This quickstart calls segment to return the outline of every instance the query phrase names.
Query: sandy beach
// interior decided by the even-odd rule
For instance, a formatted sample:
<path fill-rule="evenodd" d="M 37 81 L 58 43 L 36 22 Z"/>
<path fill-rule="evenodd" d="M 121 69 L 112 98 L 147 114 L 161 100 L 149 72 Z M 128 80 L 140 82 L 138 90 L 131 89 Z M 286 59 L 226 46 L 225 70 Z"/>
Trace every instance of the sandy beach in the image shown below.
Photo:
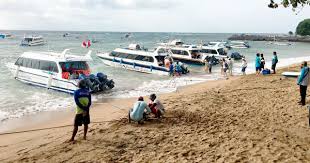
<path fill-rule="evenodd" d="M 308 122 L 308 108 L 297 105 L 299 98 L 299 91 L 295 78 L 285 78 L 279 75 L 261 76 L 249 75 L 226 80 L 212 81 L 181 88 L 177 92 L 161 95 L 160 98 L 167 110 L 166 118 L 147 122 L 142 126 L 134 123 L 129 124 L 126 119 L 127 111 L 137 99 L 114 100 L 106 103 L 96 104 L 92 109 L 91 113 L 92 121 L 87 140 L 82 140 L 82 132 L 78 132 L 76 143 L 65 142 L 71 137 L 72 126 L 54 129 L 6 135 L 0 135 L 0 162 L 7 162 L 310 162 L 310 132 Z M 27 130 L 72 124 L 74 113 L 71 113 L 60 121 L 56 122 L 49 121 L 41 125 L 24 128 L 17 130 Z M 290 66 L 290 70 L 298 70 L 296 66 Z M 310 104 L 310 100 L 308 96 L 306 103 Z"/>

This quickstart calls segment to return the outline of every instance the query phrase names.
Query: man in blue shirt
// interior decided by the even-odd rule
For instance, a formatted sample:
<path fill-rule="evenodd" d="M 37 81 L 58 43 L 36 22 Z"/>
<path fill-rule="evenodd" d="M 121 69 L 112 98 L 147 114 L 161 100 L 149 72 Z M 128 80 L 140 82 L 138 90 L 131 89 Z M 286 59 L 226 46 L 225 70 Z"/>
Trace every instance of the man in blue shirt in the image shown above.
<path fill-rule="evenodd" d="M 255 65 L 256 71 L 256 75 L 259 75 L 261 71 L 261 63 L 260 54 L 258 53 L 256 54 Z"/>
<path fill-rule="evenodd" d="M 143 97 L 139 97 L 137 102 L 134 105 L 133 109 L 130 110 L 128 114 L 129 122 L 131 122 L 131 120 L 132 120 L 139 123 L 140 124 L 142 124 L 144 119 L 145 119 L 147 114 L 151 113 L 151 111 L 146 102 L 145 103 Z"/>
<path fill-rule="evenodd" d="M 272 68 L 271 69 L 273 70 L 273 74 L 276 74 L 276 66 L 278 62 L 277 52 L 273 52 L 272 64 Z"/>
<path fill-rule="evenodd" d="M 300 91 L 301 101 L 298 103 L 303 106 L 306 104 L 306 98 L 307 88 L 309 81 L 310 72 L 308 71 L 310 70 L 308 66 L 307 67 L 307 63 L 305 60 L 301 66 L 301 73 L 299 77 L 298 78 L 297 84 L 300 86 Z"/>
<path fill-rule="evenodd" d="M 91 95 L 88 89 L 87 90 L 86 82 L 85 80 L 81 80 L 78 84 L 79 89 L 74 92 L 74 99 L 77 106 L 76 107 L 76 115 L 74 121 L 74 127 L 72 137 L 70 140 L 70 141 L 74 141 L 74 138 L 77 133 L 78 129 L 78 126 L 82 126 L 83 123 L 84 127 L 84 140 L 86 140 L 86 136 L 88 128 L 88 123 L 89 125 L 90 121 L 89 109 L 91 105 Z"/>

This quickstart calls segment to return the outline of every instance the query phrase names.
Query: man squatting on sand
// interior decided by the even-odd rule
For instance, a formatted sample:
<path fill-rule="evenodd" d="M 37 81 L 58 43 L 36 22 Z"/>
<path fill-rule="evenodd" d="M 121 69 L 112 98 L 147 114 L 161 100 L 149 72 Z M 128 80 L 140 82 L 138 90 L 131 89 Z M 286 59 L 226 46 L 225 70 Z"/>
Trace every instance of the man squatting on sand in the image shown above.
<path fill-rule="evenodd" d="M 165 112 L 164 106 L 162 104 L 157 98 L 155 94 L 151 94 L 149 98 L 151 100 L 148 106 L 144 101 L 143 97 L 139 97 L 137 102 L 135 102 L 133 109 L 130 110 L 128 114 L 129 123 L 132 120 L 139 123 L 140 124 L 142 124 L 145 119 L 146 121 L 148 117 L 147 117 L 149 113 L 153 113 L 155 116 L 155 118 L 160 118 Z"/>
<path fill-rule="evenodd" d="M 130 111 L 129 109 L 128 118 L 129 122 L 131 122 L 131 120 L 132 120 L 139 123 L 140 124 L 142 124 L 145 119 L 147 119 L 147 116 L 150 112 L 151 114 L 151 111 L 146 102 L 145 103 L 143 97 L 140 96 L 138 99 L 137 103 L 136 101 L 132 109 Z"/>
<path fill-rule="evenodd" d="M 299 77 L 298 76 L 298 81 L 297 83 L 300 87 L 300 91 L 301 101 L 299 102 L 298 103 L 303 106 L 306 105 L 306 99 L 307 87 L 309 83 L 309 79 L 310 75 L 309 68 L 306 61 L 304 61 L 301 66 L 301 73 Z"/>
<path fill-rule="evenodd" d="M 89 109 L 91 105 L 91 95 L 88 89 L 86 89 L 86 84 L 85 80 L 81 80 L 78 84 L 79 89 L 74 92 L 74 99 L 77 106 L 76 107 L 76 115 L 74 121 L 74 127 L 72 137 L 70 140 L 70 141 L 74 141 L 74 138 L 77 133 L 78 129 L 78 126 L 82 126 L 83 123 L 84 127 L 84 140 L 86 140 L 86 136 L 88 128 L 88 123 L 89 125 L 90 121 Z"/>

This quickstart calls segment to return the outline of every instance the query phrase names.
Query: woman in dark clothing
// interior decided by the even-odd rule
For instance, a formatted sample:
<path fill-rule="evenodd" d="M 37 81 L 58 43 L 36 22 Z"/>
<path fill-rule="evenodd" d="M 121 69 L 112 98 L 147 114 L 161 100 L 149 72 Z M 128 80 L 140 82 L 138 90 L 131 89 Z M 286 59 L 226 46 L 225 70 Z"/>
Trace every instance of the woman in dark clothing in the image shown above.
<path fill-rule="evenodd" d="M 261 70 L 264 70 L 265 68 L 265 63 L 264 54 L 261 54 Z"/>

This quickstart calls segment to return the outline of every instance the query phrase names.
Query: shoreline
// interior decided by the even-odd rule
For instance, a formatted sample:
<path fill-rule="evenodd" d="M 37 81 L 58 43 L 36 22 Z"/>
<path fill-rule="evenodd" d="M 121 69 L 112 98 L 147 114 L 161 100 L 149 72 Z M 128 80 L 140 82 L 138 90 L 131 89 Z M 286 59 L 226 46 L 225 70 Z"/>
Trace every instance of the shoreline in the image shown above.
<path fill-rule="evenodd" d="M 125 119 L 117 121 L 120 117 L 127 117 L 127 108 L 131 107 L 136 100 L 135 98 L 125 99 L 117 99 L 97 104 L 91 110 L 91 121 L 112 120 L 112 123 L 91 123 L 87 141 L 81 140 L 81 128 L 76 138 L 76 143 L 65 143 L 70 138 L 72 128 L 60 128 L 35 132 L 24 133 L 9 135 L 0 135 L 0 161 L 52 161 L 56 162 L 67 161 L 73 162 L 95 160 L 106 162 L 116 162 L 121 161 L 125 162 L 174 161 L 183 162 L 181 161 L 234 162 L 238 161 L 245 162 L 268 162 L 274 160 L 293 162 L 299 160 L 310 160 L 309 151 L 302 149 L 310 149 L 310 140 L 308 127 L 307 110 L 297 105 L 298 93 L 295 79 L 282 77 L 280 73 L 287 68 L 291 70 L 298 70 L 298 63 L 279 69 L 277 75 L 270 75 L 257 77 L 253 74 L 244 76 L 231 77 L 227 80 L 209 81 L 179 88 L 173 93 L 160 94 L 159 97 L 167 109 L 167 116 L 172 118 L 165 118 L 159 122 L 148 122 L 144 125 L 128 124 Z M 88 157 L 79 156 L 80 151 L 86 152 Z M 67 117 L 67 122 L 73 121 L 73 115 Z M 136 151 L 136 156 L 131 154 Z M 156 149 L 156 154 L 152 153 Z"/>
<path fill-rule="evenodd" d="M 12 138 L 17 137 L 25 134 L 23 133 L 18 133 L 12 136 L 11 134 L 7 134 L 4 133 L 18 132 L 41 129 L 44 128 L 51 128 L 61 126 L 69 126 L 63 128 L 71 130 L 73 126 L 73 122 L 75 114 L 75 108 L 71 108 L 65 111 L 57 111 L 41 112 L 37 114 L 33 115 L 29 115 L 25 117 L 12 120 L 11 126 L 19 126 L 12 129 L 5 130 L 0 132 L 0 137 L 4 137 L 11 136 Z M 122 118 L 126 118 L 128 111 L 132 106 L 136 100 L 136 98 L 112 98 L 104 99 L 99 102 L 95 102 L 92 107 L 90 112 L 91 116 L 91 123 L 94 122 L 109 121 L 118 120 Z M 241 76 L 231 76 L 228 80 L 222 79 L 207 81 L 190 85 L 187 85 L 178 87 L 176 91 L 168 93 L 158 93 L 159 99 L 166 99 L 173 95 L 180 94 L 185 94 L 195 88 L 195 92 L 201 92 L 206 89 L 199 89 L 199 87 L 207 85 L 207 89 L 211 89 L 218 88 L 224 83 L 230 82 L 239 78 Z M 0 139 L 0 147 L 7 144 L 7 139 Z M 13 123 L 19 123 L 22 122 L 26 122 L 29 124 L 23 125 L 16 125 Z M 44 134 L 54 129 L 43 130 Z M 42 131 L 37 131 L 29 132 L 31 136 L 31 133 L 43 132 Z M 146 102 L 148 102 L 148 97 L 144 96 Z M 35 118 L 39 118 L 39 120 L 32 120 Z M 26 131 L 25 135 L 29 135 Z M 39 117 L 43 115 L 45 117 Z M 37 124 L 38 121 L 41 124 Z M 10 140 L 14 142 L 14 139 Z M 23 138 L 26 139 L 26 137 Z"/>

